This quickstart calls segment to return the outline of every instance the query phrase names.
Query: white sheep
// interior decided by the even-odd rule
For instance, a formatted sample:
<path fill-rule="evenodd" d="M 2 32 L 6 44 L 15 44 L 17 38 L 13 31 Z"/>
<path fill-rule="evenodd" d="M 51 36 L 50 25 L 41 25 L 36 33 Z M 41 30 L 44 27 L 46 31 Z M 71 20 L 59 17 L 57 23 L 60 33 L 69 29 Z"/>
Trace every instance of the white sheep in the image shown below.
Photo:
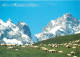
<path fill-rule="evenodd" d="M 56 53 L 56 50 L 47 50 L 51 53 Z"/>
<path fill-rule="evenodd" d="M 76 57 L 78 56 L 74 56 L 72 57 Z"/>
<path fill-rule="evenodd" d="M 73 47 L 71 48 L 76 49 L 76 47 Z"/>
<path fill-rule="evenodd" d="M 8 47 L 8 49 L 13 49 L 13 47 Z"/>
<path fill-rule="evenodd" d="M 18 49 L 15 49 L 15 51 L 18 51 Z"/>
<path fill-rule="evenodd" d="M 75 55 L 75 52 L 73 51 L 71 52 L 70 53 L 70 54 Z"/>
<path fill-rule="evenodd" d="M 68 57 L 71 57 L 71 54 L 67 54 Z"/>
<path fill-rule="evenodd" d="M 19 44 L 16 46 L 21 46 L 21 44 Z"/>
<path fill-rule="evenodd" d="M 70 48 L 70 45 L 66 45 L 67 48 Z"/>
<path fill-rule="evenodd" d="M 39 49 L 39 46 L 33 46 L 34 48 Z"/>
<path fill-rule="evenodd" d="M 25 44 L 25 46 L 29 46 L 29 44 Z"/>
<path fill-rule="evenodd" d="M 58 53 L 62 54 L 64 52 L 62 51 L 58 51 Z"/>
<path fill-rule="evenodd" d="M 1 46 L 5 46 L 7 44 L 1 43 Z"/>

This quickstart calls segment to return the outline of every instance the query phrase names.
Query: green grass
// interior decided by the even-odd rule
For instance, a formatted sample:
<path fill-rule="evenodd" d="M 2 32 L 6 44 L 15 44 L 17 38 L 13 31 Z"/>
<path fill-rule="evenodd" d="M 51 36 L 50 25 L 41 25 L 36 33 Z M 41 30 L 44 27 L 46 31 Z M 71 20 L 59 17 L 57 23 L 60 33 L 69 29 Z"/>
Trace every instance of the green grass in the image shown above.
<path fill-rule="evenodd" d="M 45 47 L 49 49 L 50 51 L 50 49 L 54 49 L 57 50 L 57 53 L 50 53 L 40 49 L 36 49 L 31 47 L 21 48 L 23 47 L 17 47 L 17 46 L 12 49 L 6 49 L 9 47 L 5 46 L 0 46 L 0 57 L 69 57 L 66 55 L 72 51 L 75 51 L 77 53 L 75 55 L 79 57 L 80 57 L 80 47 L 76 46 L 78 48 L 76 49 L 68 48 L 64 46 L 60 46 L 57 48 L 53 48 L 47 45 L 48 44 L 56 43 L 59 44 L 64 43 L 68 43 L 70 41 L 80 40 L 80 34 L 74 34 L 76 35 L 71 35 L 61 36 L 53 38 L 43 41 L 36 43 L 33 45 L 38 45 L 39 47 Z M 62 50 L 63 52 L 63 54 L 59 54 L 58 51 L 59 51 Z M 46 44 L 46 46 L 42 45 L 40 46 L 40 43 Z M 18 49 L 18 51 L 14 50 L 17 49 Z M 79 42 L 78 44 L 80 44 Z M 72 54 L 72 56 L 73 56 L 73 55 Z"/>
<path fill-rule="evenodd" d="M 46 52 L 40 49 L 37 49 L 28 47 L 24 48 L 18 47 L 14 47 L 14 49 L 7 49 L 7 47 L 1 46 L 0 47 L 0 57 L 59 57 L 57 56 L 65 57 L 65 55 L 54 53 L 55 54 L 47 52 Z M 16 48 L 20 50 L 19 51 L 15 51 Z"/>
<path fill-rule="evenodd" d="M 69 41 L 80 40 L 80 34 L 75 34 L 71 35 L 61 36 L 53 38 L 47 40 L 41 41 L 37 43 L 33 44 L 35 45 L 39 45 L 40 43 L 47 44 L 57 43 L 58 44 L 64 43 L 68 43 Z"/>

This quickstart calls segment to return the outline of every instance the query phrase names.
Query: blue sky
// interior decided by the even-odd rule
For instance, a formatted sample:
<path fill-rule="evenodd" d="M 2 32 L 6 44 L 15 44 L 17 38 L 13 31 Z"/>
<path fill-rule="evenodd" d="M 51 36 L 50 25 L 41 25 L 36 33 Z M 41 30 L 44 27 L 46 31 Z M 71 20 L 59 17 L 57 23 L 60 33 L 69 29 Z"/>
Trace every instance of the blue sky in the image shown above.
<path fill-rule="evenodd" d="M 78 18 L 79 21 L 80 19 L 80 1 L 76 0 L 77 1 L 0 1 L 0 19 L 1 19 L 6 22 L 10 17 L 14 24 L 15 24 L 19 21 L 25 21 L 23 22 L 27 23 L 30 28 L 31 32 L 33 35 L 39 33 L 43 30 L 43 27 L 47 25 L 51 20 L 54 20 L 66 13 L 71 13 L 73 16 Z M 11 6 L 16 3 L 18 6 Z M 27 4 L 27 6 L 24 5 Z"/>

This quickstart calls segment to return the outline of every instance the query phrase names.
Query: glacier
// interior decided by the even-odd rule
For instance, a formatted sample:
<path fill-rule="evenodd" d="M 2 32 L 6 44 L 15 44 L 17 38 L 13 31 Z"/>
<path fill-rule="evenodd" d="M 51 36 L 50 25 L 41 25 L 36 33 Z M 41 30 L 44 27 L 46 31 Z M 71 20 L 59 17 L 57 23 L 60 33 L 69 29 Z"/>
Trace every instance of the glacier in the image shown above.
<path fill-rule="evenodd" d="M 58 36 L 68 35 L 73 34 L 80 33 L 80 21 L 76 18 L 71 15 L 73 14 L 67 13 L 65 14 L 61 17 L 60 17 L 55 20 L 52 20 L 48 23 L 50 24 L 46 24 L 48 25 L 44 27 L 42 32 L 39 33 L 35 35 L 38 41 L 41 41 L 46 40 L 50 38 L 52 38 Z"/>
<path fill-rule="evenodd" d="M 23 45 L 27 43 L 28 44 L 34 43 L 32 40 L 31 34 L 30 30 L 28 26 L 25 22 L 18 22 L 17 24 L 13 24 L 10 18 L 9 19 L 7 22 L 2 22 L 4 21 L 0 19 L 0 43 L 13 44 L 19 44 Z"/>

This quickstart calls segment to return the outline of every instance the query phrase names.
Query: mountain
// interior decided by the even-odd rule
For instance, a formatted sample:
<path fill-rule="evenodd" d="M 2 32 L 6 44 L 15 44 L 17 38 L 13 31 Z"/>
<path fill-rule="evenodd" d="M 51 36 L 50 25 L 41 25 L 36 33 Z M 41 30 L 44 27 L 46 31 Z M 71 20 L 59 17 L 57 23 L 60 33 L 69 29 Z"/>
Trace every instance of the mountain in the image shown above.
<path fill-rule="evenodd" d="M 69 13 L 64 14 L 61 18 L 60 16 L 59 18 L 55 20 L 51 20 L 49 24 L 46 24 L 48 25 L 44 27 L 42 32 L 38 34 L 35 35 L 39 42 L 40 41 L 45 40 L 50 38 L 60 36 L 73 34 L 80 33 L 80 21 L 78 21 L 78 19 L 74 17 Z"/>
<path fill-rule="evenodd" d="M 21 45 L 28 43 L 29 44 L 34 42 L 31 40 L 31 33 L 29 28 L 27 24 L 23 22 L 18 22 L 16 25 L 12 23 L 11 19 L 9 19 L 6 23 L 4 22 L 0 19 L 0 43 L 14 44 L 23 44 Z"/>

